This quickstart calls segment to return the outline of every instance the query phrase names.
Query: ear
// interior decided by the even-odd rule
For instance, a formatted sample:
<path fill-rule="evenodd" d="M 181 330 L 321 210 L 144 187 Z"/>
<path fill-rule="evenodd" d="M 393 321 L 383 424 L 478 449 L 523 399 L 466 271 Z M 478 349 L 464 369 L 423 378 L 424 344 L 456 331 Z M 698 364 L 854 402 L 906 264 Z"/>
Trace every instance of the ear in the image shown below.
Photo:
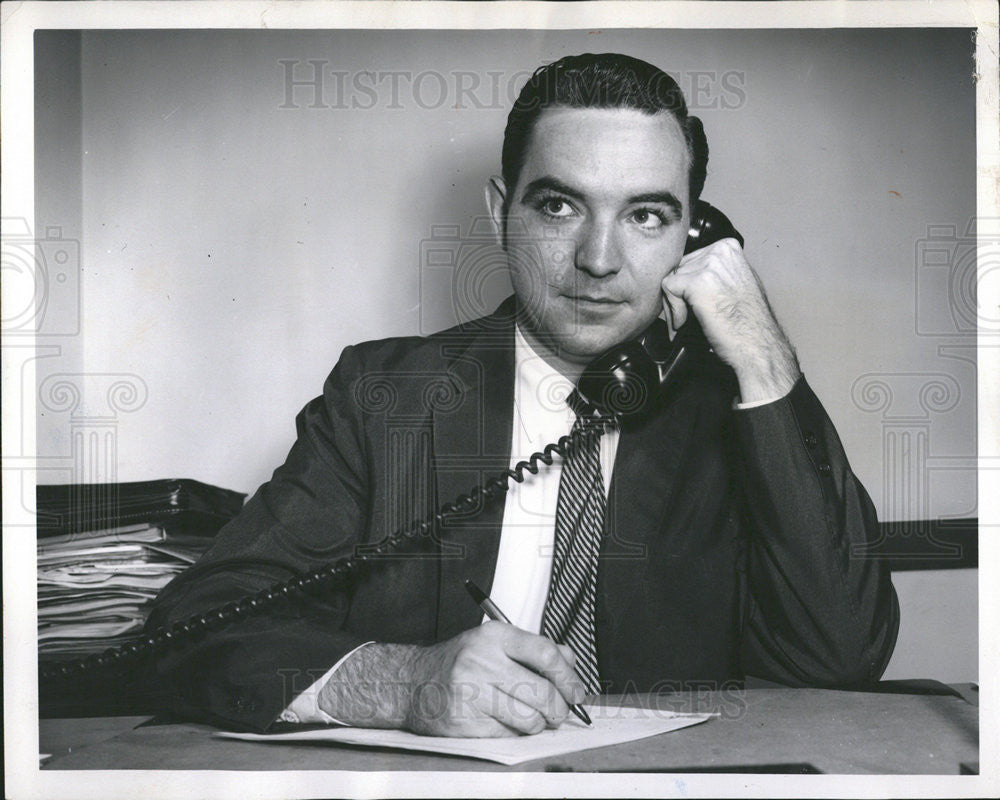
<path fill-rule="evenodd" d="M 492 221 L 497 240 L 501 247 L 505 247 L 505 218 L 504 207 L 506 196 L 506 186 L 502 178 L 494 175 L 487 183 L 485 189 L 485 198 L 488 211 Z"/>

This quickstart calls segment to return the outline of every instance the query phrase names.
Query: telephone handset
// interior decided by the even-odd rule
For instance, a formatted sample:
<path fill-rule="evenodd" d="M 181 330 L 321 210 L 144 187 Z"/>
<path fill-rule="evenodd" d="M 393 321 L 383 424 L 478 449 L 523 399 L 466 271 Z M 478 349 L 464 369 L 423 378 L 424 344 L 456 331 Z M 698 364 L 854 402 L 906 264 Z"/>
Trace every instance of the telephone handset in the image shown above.
<path fill-rule="evenodd" d="M 667 344 L 664 324 L 657 319 L 638 339 L 617 345 L 599 356 L 586 367 L 578 383 L 578 391 L 586 401 L 603 412 L 628 419 L 642 416 L 654 406 L 662 386 L 676 379 L 698 356 L 702 357 L 711 350 L 694 314 L 689 314 L 689 319 L 675 334 L 674 339 Z M 687 254 L 727 237 L 736 238 L 742 247 L 744 240 L 723 212 L 706 202 L 698 199 L 692 210 L 690 228 L 685 250 Z"/>
<path fill-rule="evenodd" d="M 590 363 L 580 378 L 578 392 L 600 412 L 587 425 L 544 448 L 427 517 L 396 532 L 377 545 L 302 574 L 236 601 L 145 634 L 142 638 L 99 655 L 41 666 L 38 674 L 42 683 L 112 672 L 118 673 L 158 654 L 183 645 L 240 620 L 302 596 L 335 591 L 347 587 L 364 566 L 407 544 L 427 537 L 451 517 L 478 512 L 507 491 L 511 480 L 523 482 L 526 472 L 538 473 L 540 462 L 550 466 L 554 453 L 564 458 L 570 449 L 593 429 L 640 417 L 655 405 L 663 387 L 678 379 L 691 363 L 711 350 L 693 314 L 668 343 L 659 320 L 636 340 L 613 347 Z M 744 240 L 724 214 L 701 199 L 693 207 L 685 254 L 727 237 Z"/>

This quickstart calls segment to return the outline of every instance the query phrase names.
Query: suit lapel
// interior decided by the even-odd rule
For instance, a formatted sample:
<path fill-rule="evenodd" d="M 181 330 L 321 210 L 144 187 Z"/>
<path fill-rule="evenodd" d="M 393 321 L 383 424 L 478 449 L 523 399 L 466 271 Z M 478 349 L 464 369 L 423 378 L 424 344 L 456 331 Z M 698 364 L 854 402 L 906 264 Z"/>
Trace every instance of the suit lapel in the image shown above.
<path fill-rule="evenodd" d="M 433 412 L 433 445 L 438 504 L 449 503 L 505 470 L 509 466 L 512 427 L 514 382 L 513 321 L 506 303 L 488 321 L 493 323 L 476 332 L 470 345 L 442 343 L 443 354 L 450 363 L 449 371 L 460 397 L 456 402 Z M 446 523 L 438 532 L 440 559 L 438 595 L 437 640 L 447 639 L 479 624 L 482 613 L 469 597 L 463 583 L 469 578 L 489 593 L 496 564 L 504 509 L 503 494 L 496 501 Z"/>

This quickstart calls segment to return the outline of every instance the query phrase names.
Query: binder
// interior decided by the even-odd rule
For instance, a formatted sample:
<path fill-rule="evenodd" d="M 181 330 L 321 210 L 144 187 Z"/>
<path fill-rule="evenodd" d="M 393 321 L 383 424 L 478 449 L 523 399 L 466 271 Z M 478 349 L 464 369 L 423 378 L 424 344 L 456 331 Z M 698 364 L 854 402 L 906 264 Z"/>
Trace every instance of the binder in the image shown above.
<path fill-rule="evenodd" d="M 38 485 L 36 490 L 37 528 L 39 538 L 119 527 L 136 523 L 159 523 L 168 528 L 179 527 L 188 532 L 202 530 L 213 533 L 241 510 L 246 494 L 213 486 L 191 479 L 172 478 L 148 481 L 121 483 Z"/>

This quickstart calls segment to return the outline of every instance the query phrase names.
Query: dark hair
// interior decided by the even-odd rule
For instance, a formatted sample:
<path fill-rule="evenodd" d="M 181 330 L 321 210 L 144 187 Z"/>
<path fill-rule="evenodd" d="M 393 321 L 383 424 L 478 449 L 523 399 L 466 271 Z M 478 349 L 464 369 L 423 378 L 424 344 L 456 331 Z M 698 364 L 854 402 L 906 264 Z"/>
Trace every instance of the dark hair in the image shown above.
<path fill-rule="evenodd" d="M 630 108 L 653 114 L 666 111 L 673 114 L 682 129 L 690 157 L 689 188 L 691 204 L 699 198 L 705 182 L 708 157 L 708 146 L 701 120 L 688 114 L 686 102 L 676 81 L 660 69 L 640 59 L 615 53 L 595 54 L 587 53 L 566 57 L 537 69 L 522 89 L 508 117 L 502 151 L 502 175 L 507 187 L 507 205 L 519 178 L 534 125 L 544 109 L 554 107 L 587 108 Z"/>

